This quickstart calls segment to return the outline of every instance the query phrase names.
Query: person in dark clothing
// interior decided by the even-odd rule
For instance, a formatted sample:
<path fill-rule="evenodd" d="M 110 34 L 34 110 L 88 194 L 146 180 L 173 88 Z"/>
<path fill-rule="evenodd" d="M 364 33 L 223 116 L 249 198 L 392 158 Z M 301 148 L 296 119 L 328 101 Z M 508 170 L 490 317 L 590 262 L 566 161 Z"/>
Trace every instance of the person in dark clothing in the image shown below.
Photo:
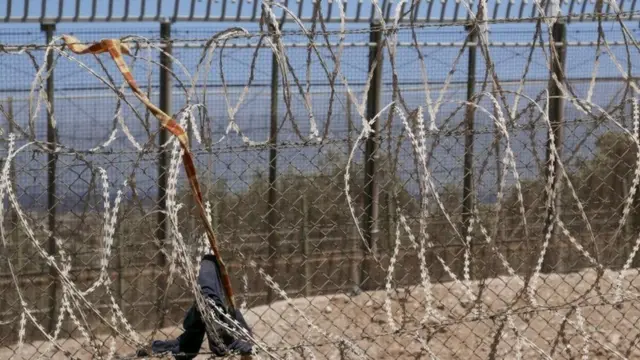
<path fill-rule="evenodd" d="M 162 341 L 157 339 L 151 343 L 151 351 L 156 354 L 163 353 L 171 353 L 176 360 L 189 360 L 195 358 L 200 350 L 206 333 L 210 349 L 213 354 L 220 357 L 235 353 L 241 354 L 242 359 L 251 359 L 252 345 L 248 342 L 238 338 L 218 324 L 214 324 L 218 340 L 207 332 L 205 323 L 195 302 L 187 312 L 183 322 L 184 332 L 175 339 Z M 239 332 L 237 326 L 220 314 L 208 301 L 212 301 L 218 309 L 226 309 L 224 302 L 224 291 L 219 273 L 217 258 L 211 253 L 203 256 L 198 277 L 198 284 L 208 307 L 218 320 Z M 249 327 L 239 310 L 235 310 L 235 314 L 230 314 L 226 310 L 226 314 L 235 320 L 251 334 Z"/>

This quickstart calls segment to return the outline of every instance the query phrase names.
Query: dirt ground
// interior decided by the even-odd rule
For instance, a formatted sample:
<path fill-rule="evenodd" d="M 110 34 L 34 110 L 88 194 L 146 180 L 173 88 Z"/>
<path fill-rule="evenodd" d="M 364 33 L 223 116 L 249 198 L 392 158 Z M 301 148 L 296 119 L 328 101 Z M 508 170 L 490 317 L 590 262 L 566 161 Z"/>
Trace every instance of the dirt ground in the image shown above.
<path fill-rule="evenodd" d="M 511 321 L 504 321 L 506 312 L 522 285 L 517 278 L 503 277 L 487 280 L 478 306 L 466 299 L 464 286 L 452 282 L 432 285 L 434 315 L 421 324 L 426 309 L 424 291 L 421 287 L 393 290 L 391 304 L 394 321 L 399 329 L 395 334 L 391 331 L 384 305 L 385 291 L 362 293 L 356 296 L 339 295 L 292 299 L 293 307 L 283 301 L 246 310 L 245 316 L 257 340 L 266 346 L 273 348 L 272 354 L 284 359 L 356 359 L 361 357 L 344 344 L 345 339 L 358 348 L 360 353 L 371 359 L 554 359 L 577 359 L 587 355 L 589 359 L 640 359 L 640 300 L 639 296 L 640 274 L 637 270 L 627 271 L 623 283 L 623 300 L 620 305 L 611 305 L 615 292 L 614 283 L 618 273 L 606 271 L 599 290 L 591 289 L 596 277 L 594 269 L 577 273 L 541 276 L 536 294 L 537 306 L 534 310 L 526 298 L 517 300 L 511 308 Z M 61 352 L 40 353 L 46 346 L 42 341 L 24 345 L 21 354 L 23 359 L 66 359 Z M 76 339 L 65 339 L 61 345 L 78 359 L 94 358 Z M 20 359 L 15 353 L 15 345 L 0 347 L 0 359 Z M 162 328 L 154 338 L 171 338 L 180 334 L 180 328 Z M 125 357 L 133 352 L 131 348 L 118 338 L 116 355 Z M 300 309 L 311 322 L 329 336 L 323 335 L 298 314 L 295 308 Z M 474 295 L 478 293 L 479 283 L 469 284 Z M 150 332 L 140 334 L 149 341 Z M 205 341 L 202 351 L 209 351 Z M 514 333 L 513 325 L 517 328 L 519 336 Z M 204 359 L 209 356 L 201 355 L 197 359 Z M 262 353 L 260 358 L 269 358 Z"/>

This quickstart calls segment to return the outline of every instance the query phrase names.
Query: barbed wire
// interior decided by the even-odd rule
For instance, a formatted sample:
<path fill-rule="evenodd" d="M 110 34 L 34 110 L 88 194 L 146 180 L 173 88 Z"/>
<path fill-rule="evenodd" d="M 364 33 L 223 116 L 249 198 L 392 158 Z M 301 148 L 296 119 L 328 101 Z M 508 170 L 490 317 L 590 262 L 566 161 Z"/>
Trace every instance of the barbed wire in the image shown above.
<path fill-rule="evenodd" d="M 510 353 L 522 359 L 527 351 L 551 359 L 560 342 L 567 343 L 567 323 L 572 327 L 586 357 L 594 345 L 610 355 L 625 359 L 611 340 L 598 337 L 599 329 L 585 309 L 606 306 L 624 316 L 622 304 L 637 304 L 635 260 L 640 244 L 634 232 L 640 176 L 640 109 L 636 101 L 640 90 L 631 74 L 633 52 L 640 48 L 621 18 L 629 12 L 610 16 L 592 14 L 594 20 L 618 19 L 628 62 L 617 59 L 601 23 L 587 95 L 580 95 L 568 77 L 557 24 L 572 17 L 537 17 L 531 48 L 516 90 L 505 89 L 490 47 L 489 24 L 521 22 L 527 19 L 486 20 L 484 1 L 470 19 L 448 24 L 398 24 L 397 17 L 375 29 L 328 30 L 321 20 L 297 31 L 285 31 L 267 6 L 261 25 L 272 30 L 252 33 L 235 27 L 206 39 L 193 39 L 203 45 L 194 71 L 189 69 L 171 49 L 134 35 L 110 43 L 146 68 L 147 86 L 157 68 L 185 94 L 184 106 L 174 117 L 181 128 L 190 129 L 193 155 L 237 154 L 240 177 L 254 165 L 238 154 L 248 151 L 269 152 L 267 184 L 249 184 L 246 195 L 224 189 L 219 197 L 206 198 L 206 221 L 187 226 L 183 207 L 196 208 L 178 189 L 181 148 L 174 137 L 157 144 L 148 117 L 159 112 L 135 91 L 146 107 L 140 110 L 97 53 L 93 66 L 58 42 L 69 38 L 54 38 L 43 47 L 45 60 L 38 65 L 29 45 L 0 46 L 0 51 L 27 55 L 36 72 L 31 86 L 26 121 L 18 121 L 8 109 L 1 107 L 11 129 L 0 128 L 7 148 L 0 178 L 0 231 L 3 258 L 12 287 L 2 289 L 14 297 L 16 317 L 0 326 L 17 323 L 16 347 L 6 349 L 22 357 L 29 325 L 45 339 L 45 354 L 54 351 L 76 358 L 60 339 L 66 320 L 78 331 L 69 333 L 91 357 L 116 358 L 116 338 L 132 349 L 147 348 L 149 339 L 157 338 L 169 313 L 166 300 L 179 292 L 193 301 L 201 313 L 210 336 L 218 337 L 217 326 L 254 345 L 259 355 L 285 359 L 289 351 L 301 351 L 303 358 L 329 357 L 321 346 L 336 348 L 342 358 L 381 358 L 361 343 L 373 339 L 391 357 L 390 343 L 416 347 L 434 359 L 463 351 L 467 341 L 487 345 L 483 352 L 489 360 Z M 217 307 L 212 311 L 196 285 L 198 257 L 203 251 L 202 225 L 213 227 L 212 201 L 226 206 L 215 219 L 233 223 L 232 236 L 245 240 L 237 231 L 242 227 L 268 244 L 261 255 L 256 247 L 228 246 L 242 278 L 264 288 L 270 310 L 278 313 L 277 320 L 254 319 L 254 325 L 268 324 L 260 336 L 243 331 Z M 65 121 L 55 110 L 44 85 L 62 61 L 69 62 L 103 85 L 117 100 L 107 138 L 85 148 L 37 137 L 36 123 L 45 109 L 49 129 Z M 86 192 L 73 183 L 67 185 L 86 205 L 78 220 L 85 229 L 65 232 L 26 213 L 14 173 L 28 173 L 29 169 L 15 168 L 19 156 L 29 155 L 73 155 L 92 176 Z M 304 267 L 303 289 L 312 283 L 308 236 L 315 231 L 322 241 L 341 226 L 348 250 L 318 242 L 319 262 L 348 262 L 369 279 L 355 281 L 353 295 L 375 300 L 380 309 L 355 302 L 331 321 L 348 321 L 347 327 L 325 326 L 322 316 L 334 313 L 330 306 L 314 310 L 314 298 L 293 299 L 299 290 L 287 289 L 288 279 L 280 279 L 277 264 L 280 255 L 290 267 Z M 273 83 L 282 90 L 271 104 L 274 119 L 267 140 L 253 140 L 236 117 L 253 85 L 259 51 L 252 53 L 248 78 L 238 98 L 229 95 L 222 52 L 229 40 L 258 37 L 272 51 Z M 148 291 L 155 284 L 153 308 L 159 312 L 154 325 L 138 326 L 123 305 L 111 274 L 111 262 L 128 254 L 116 246 L 119 228 L 128 222 L 129 232 L 138 236 L 155 215 L 161 215 L 162 233 L 142 242 L 124 244 L 144 254 L 156 277 L 131 291 Z M 440 87 L 435 90 L 415 33 L 419 28 L 473 26 L 456 54 Z M 34 314 L 40 305 L 29 299 L 12 251 L 29 246 L 57 286 L 49 306 L 48 329 Z M 411 30 L 425 99 L 411 106 L 399 78 L 398 31 Z M 364 82 L 353 83 L 341 66 L 347 34 L 380 34 L 372 47 Z M 143 206 L 135 179 L 145 156 L 165 153 L 162 205 Z M 453 74 L 473 47 L 485 64 L 484 79 L 471 81 L 464 101 L 447 97 Z M 198 81 L 207 81 L 215 65 L 223 91 L 218 95 L 226 112 L 224 137 L 211 140 L 206 87 L 198 90 Z M 607 54 L 625 89 L 622 98 L 605 105 L 593 99 L 602 53 Z M 299 158 L 320 175 L 308 175 L 306 188 L 283 175 L 283 185 L 277 184 L 279 149 L 299 149 L 287 164 L 295 167 Z M 443 328 L 486 321 L 493 334 L 459 339 L 457 345 L 433 343 Z M 525 87 L 535 48 L 550 74 L 548 89 L 529 93 Z M 303 67 L 294 66 L 283 39 L 303 34 L 310 41 Z M 312 100 L 310 80 L 312 64 L 331 89 L 322 111 Z M 334 102 L 347 109 L 347 137 L 329 137 Z M 77 258 L 97 252 L 100 256 L 97 276 L 79 280 Z M 379 97 L 382 59 L 387 58 L 391 79 L 392 99 L 384 105 Z M 324 146 L 342 150 L 325 170 L 305 150 L 323 153 Z M 301 231 L 300 249 L 276 230 L 288 221 Z M 452 198 L 437 176 L 446 172 L 453 187 L 462 178 L 462 197 Z M 566 270 L 552 262 L 560 251 L 583 262 Z M 587 139 L 592 141 L 593 158 L 572 162 Z M 347 313 L 377 313 L 383 317 L 360 325 Z M 133 135 L 124 118 L 123 108 L 138 121 L 143 135 Z M 115 179 L 96 156 L 107 157 L 110 166 L 129 164 Z M 477 188 L 488 182 L 495 188 L 493 201 L 483 201 Z M 282 326 L 300 334 L 296 344 L 283 345 Z M 553 333 L 554 341 L 543 343 L 542 331 L 532 325 L 535 318 Z M 128 149 L 113 149 L 117 131 L 123 131 Z M 567 136 L 558 129 L 587 128 L 573 131 L 575 149 L 565 143 Z M 563 101 L 580 116 L 562 121 Z M 316 272 L 332 283 L 335 269 L 324 271 L 319 265 Z M 94 250 L 72 252 L 86 238 Z M 288 123 L 292 140 L 276 140 Z M 635 327 L 622 334 L 633 348 Z M 363 333 L 371 325 L 388 330 L 372 335 Z M 475 113 L 485 118 L 488 125 L 474 126 Z M 316 47 L 324 41 L 330 54 L 324 57 Z M 271 307 L 278 296 L 286 306 L 284 310 Z M 96 323 L 111 337 L 100 341 Z M 543 42 L 543 23 L 554 36 Z M 413 277 L 403 285 L 398 269 Z M 151 59 L 152 50 L 161 54 L 162 62 Z M 149 43 L 146 49 L 121 44 Z M 544 160 L 534 151 L 539 147 L 547 152 Z M 350 326 L 361 330 L 359 337 L 349 333 Z M 284 104 L 284 114 L 277 116 L 277 104 Z M 465 163 L 447 169 L 446 161 Z M 242 141 L 238 146 L 224 141 L 231 138 Z M 522 170 L 537 167 L 532 176 Z M 147 339 L 139 331 L 151 328 Z M 344 87 L 346 94 L 337 94 L 336 87 Z M 625 245 L 612 252 L 610 244 Z M 445 114 L 444 103 L 455 109 Z M 245 280 L 244 297 L 251 290 Z M 479 147 L 473 140 L 486 137 Z M 167 45 L 176 39 L 158 39 Z M 339 35 L 337 45 L 328 40 Z"/>
<path fill-rule="evenodd" d="M 313 38 L 324 36 L 338 36 L 364 34 L 379 32 L 392 33 L 397 31 L 433 28 L 439 29 L 443 28 L 479 26 L 499 24 L 510 24 L 552 21 L 569 21 L 576 15 L 561 15 L 557 16 L 537 16 L 521 18 L 487 19 L 465 19 L 444 23 L 417 22 L 413 23 L 399 23 L 391 27 L 378 27 L 336 30 L 309 31 L 305 30 L 282 30 L 277 33 L 270 31 L 249 31 L 243 34 L 235 34 L 232 39 L 250 39 L 270 37 L 309 36 Z M 120 38 L 123 42 L 132 44 L 153 43 L 160 48 L 172 44 L 189 42 L 198 43 L 209 43 L 211 38 L 184 38 L 177 39 L 149 38 L 130 40 L 133 35 L 125 35 Z M 640 14 L 640 10 L 624 11 L 617 14 L 603 13 L 582 13 L 579 17 L 602 21 L 618 20 Z M 0 52 L 10 53 L 31 50 L 43 50 L 52 46 L 62 49 L 65 45 L 56 45 L 28 44 L 12 45 L 0 43 Z M 229 40 L 216 40 L 216 45 L 230 46 L 225 43 Z M 79 41 L 78 45 L 92 45 L 94 41 L 85 42 Z"/>

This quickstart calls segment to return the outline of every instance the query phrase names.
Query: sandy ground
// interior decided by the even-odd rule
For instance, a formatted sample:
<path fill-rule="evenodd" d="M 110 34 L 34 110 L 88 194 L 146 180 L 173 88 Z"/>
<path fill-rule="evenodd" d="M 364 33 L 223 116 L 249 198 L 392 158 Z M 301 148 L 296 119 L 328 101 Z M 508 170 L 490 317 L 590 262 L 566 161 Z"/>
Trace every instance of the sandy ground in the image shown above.
<path fill-rule="evenodd" d="M 374 359 L 547 359 L 582 359 L 585 354 L 591 359 L 640 359 L 640 293 L 640 273 L 636 270 L 628 271 L 623 280 L 624 298 L 620 306 L 606 304 L 614 298 L 615 290 L 612 284 L 618 273 L 607 271 L 601 283 L 600 296 L 596 290 L 588 292 L 596 277 L 595 270 L 563 275 L 544 275 L 540 278 L 536 299 L 538 303 L 535 312 L 526 299 L 515 301 L 509 321 L 504 321 L 506 312 L 522 285 L 517 278 L 503 277 L 487 280 L 480 302 L 481 311 L 473 313 L 473 301 L 466 301 L 464 285 L 453 283 L 432 284 L 434 315 L 422 323 L 426 307 L 424 289 L 420 287 L 394 290 L 391 299 L 393 318 L 399 329 L 395 334 L 391 331 L 384 305 L 385 291 L 362 293 L 356 296 L 339 295 L 292 299 L 293 307 L 283 301 L 246 310 L 245 316 L 259 342 L 276 350 L 271 351 L 279 358 L 302 359 L 356 359 L 360 357 L 340 340 L 348 340 L 364 357 Z M 77 339 L 66 339 L 61 342 L 62 347 L 79 359 L 95 359 Z M 47 346 L 42 341 L 24 345 L 21 354 L 23 359 L 36 359 Z M 161 329 L 154 337 L 159 339 L 176 337 L 182 330 L 174 327 Z M 0 347 L 0 359 L 20 359 L 15 352 L 15 345 Z M 117 355 L 125 357 L 133 352 L 131 348 L 118 338 Z M 46 359 L 66 359 L 62 353 L 52 351 L 41 356 Z M 474 295 L 478 293 L 479 284 L 473 282 L 470 287 Z M 302 318 L 295 308 L 299 309 L 319 331 Z M 150 331 L 140 334 L 149 341 Z M 202 351 L 209 351 L 205 341 Z M 572 305 L 577 306 L 578 311 L 572 311 Z M 206 359 L 206 355 L 200 355 L 197 359 Z M 512 327 L 517 327 L 518 337 Z"/>

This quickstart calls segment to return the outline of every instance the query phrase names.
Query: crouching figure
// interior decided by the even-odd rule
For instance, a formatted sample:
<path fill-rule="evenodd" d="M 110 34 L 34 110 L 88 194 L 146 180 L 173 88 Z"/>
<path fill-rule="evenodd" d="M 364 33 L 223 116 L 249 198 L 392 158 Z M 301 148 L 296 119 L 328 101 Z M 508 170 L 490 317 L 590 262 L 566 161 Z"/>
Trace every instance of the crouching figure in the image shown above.
<path fill-rule="evenodd" d="M 190 360 L 196 357 L 200 351 L 205 335 L 207 336 L 209 347 L 214 356 L 222 357 L 234 354 L 239 354 L 243 360 L 250 360 L 253 349 L 252 344 L 242 339 L 237 335 L 243 331 L 238 328 L 238 324 L 251 334 L 249 327 L 239 310 L 228 311 L 224 303 L 224 292 L 220 276 L 219 265 L 215 256 L 211 254 L 203 255 L 200 265 L 200 270 L 198 276 L 198 285 L 207 305 L 207 309 L 219 321 L 235 331 L 230 331 L 216 322 L 213 325 L 215 334 L 207 331 L 205 322 L 195 302 L 187 312 L 183 322 L 184 331 L 176 339 L 164 340 L 153 340 L 150 351 L 154 354 L 171 353 L 176 360 Z M 236 324 L 228 319 L 227 316 L 235 320 Z M 219 311 L 225 311 L 226 316 L 222 315 Z M 139 353 L 142 357 L 147 355 Z"/>

